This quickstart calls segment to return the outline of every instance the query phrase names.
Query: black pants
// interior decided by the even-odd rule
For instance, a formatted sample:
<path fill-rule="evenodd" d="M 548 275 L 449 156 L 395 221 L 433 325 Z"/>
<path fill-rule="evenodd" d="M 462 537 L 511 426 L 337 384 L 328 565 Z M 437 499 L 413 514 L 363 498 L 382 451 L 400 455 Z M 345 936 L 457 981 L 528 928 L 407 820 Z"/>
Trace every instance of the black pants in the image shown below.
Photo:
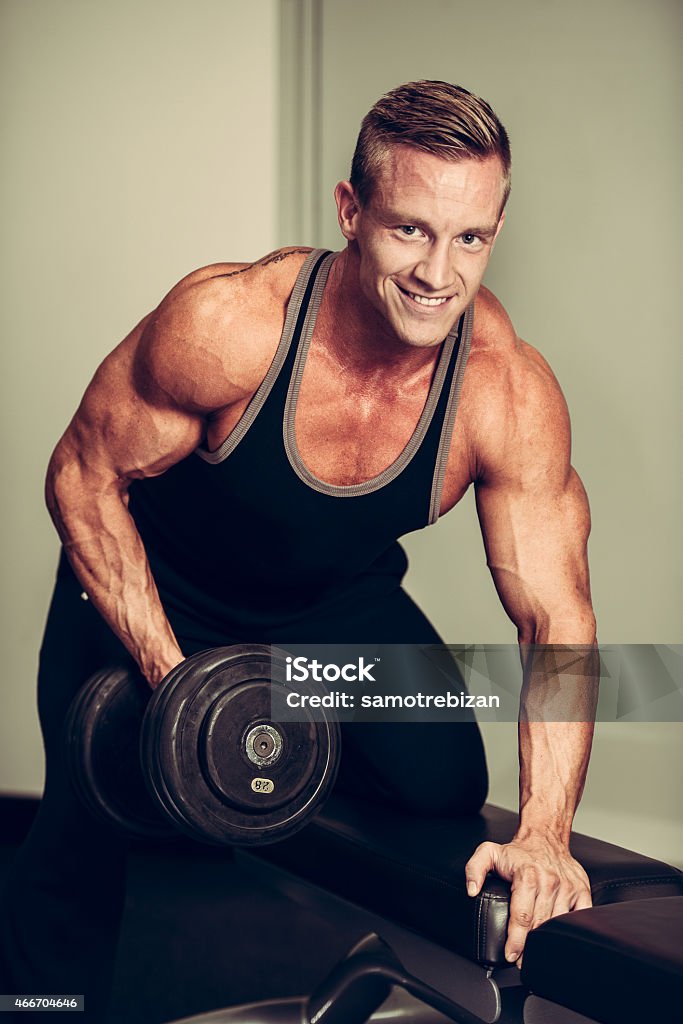
<path fill-rule="evenodd" d="M 127 839 L 114 829 L 96 822 L 81 805 L 68 780 L 63 747 L 62 725 L 72 698 L 88 677 L 105 664 L 133 662 L 89 601 L 81 600 L 81 586 L 63 564 L 51 605 L 40 658 L 38 704 L 46 755 L 46 785 L 36 820 L 11 869 L 2 902 L 0 922 L 0 993 L 41 995 L 84 994 L 86 1011 L 77 1018 L 85 1023 L 105 1021 L 125 892 Z M 475 722 L 453 724 L 416 721 L 408 724 L 360 723 L 343 726 L 342 768 L 338 785 L 345 791 L 392 804 L 417 815 L 475 813 L 486 799 L 487 773 L 479 730 Z M 400 589 L 381 609 L 359 610 L 353 622 L 311 625 L 311 635 L 302 639 L 311 643 L 352 641 L 360 643 L 389 642 L 440 643 L 439 637 L 411 599 Z M 436 775 L 453 782 L 447 792 L 424 783 Z M 177 637 L 185 654 L 194 653 L 192 644 Z M 235 639 L 216 637 L 216 646 Z M 32 1021 L 48 1016 L 31 1013 Z"/>

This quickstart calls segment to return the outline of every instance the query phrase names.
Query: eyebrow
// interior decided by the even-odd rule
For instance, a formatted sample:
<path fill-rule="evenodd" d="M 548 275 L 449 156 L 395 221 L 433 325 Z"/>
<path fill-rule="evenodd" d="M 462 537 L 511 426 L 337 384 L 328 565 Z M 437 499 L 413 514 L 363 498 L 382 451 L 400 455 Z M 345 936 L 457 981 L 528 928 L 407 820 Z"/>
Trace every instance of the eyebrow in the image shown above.
<path fill-rule="evenodd" d="M 399 211 L 388 211 L 385 215 L 377 218 L 386 226 L 399 225 L 411 225 L 429 231 L 431 226 L 426 221 L 421 218 L 410 217 L 409 215 L 404 215 Z M 492 239 L 495 235 L 498 224 L 498 221 L 493 225 L 477 226 L 467 227 L 458 233 L 458 237 L 463 235 L 470 234 L 476 235 L 486 240 Z"/>
<path fill-rule="evenodd" d="M 468 228 L 460 232 L 460 235 L 467 234 L 473 234 L 486 239 L 492 238 L 496 232 L 497 224 L 492 227 L 488 226 L 474 227 Z"/>

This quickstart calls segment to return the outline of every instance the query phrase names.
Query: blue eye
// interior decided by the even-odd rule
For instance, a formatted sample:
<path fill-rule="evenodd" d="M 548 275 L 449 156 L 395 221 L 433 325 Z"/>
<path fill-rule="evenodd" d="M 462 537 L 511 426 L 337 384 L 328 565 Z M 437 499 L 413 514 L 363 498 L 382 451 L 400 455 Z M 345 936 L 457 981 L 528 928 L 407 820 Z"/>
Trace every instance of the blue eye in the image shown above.
<path fill-rule="evenodd" d="M 473 244 L 478 241 L 478 236 L 472 233 L 467 233 L 462 236 L 463 243 L 469 246 Z"/>
<path fill-rule="evenodd" d="M 401 225 L 400 229 L 402 232 L 410 237 L 411 237 L 419 230 L 413 225 Z"/>

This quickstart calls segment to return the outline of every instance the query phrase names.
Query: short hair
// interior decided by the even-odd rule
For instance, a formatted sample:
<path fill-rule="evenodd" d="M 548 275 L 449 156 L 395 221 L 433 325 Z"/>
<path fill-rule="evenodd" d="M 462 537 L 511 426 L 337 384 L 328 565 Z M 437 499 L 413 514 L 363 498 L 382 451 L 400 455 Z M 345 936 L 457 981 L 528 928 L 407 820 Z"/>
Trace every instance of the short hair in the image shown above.
<path fill-rule="evenodd" d="M 499 158 L 503 169 L 504 185 L 501 213 L 509 196 L 511 181 L 511 154 L 509 140 L 506 130 L 488 103 L 462 87 L 441 81 L 422 80 L 401 85 L 384 95 L 363 119 L 352 162 L 350 182 L 362 206 L 370 200 L 376 179 L 387 151 L 393 145 L 405 145 L 453 161 L 468 159 L 484 160 L 494 156 Z"/>

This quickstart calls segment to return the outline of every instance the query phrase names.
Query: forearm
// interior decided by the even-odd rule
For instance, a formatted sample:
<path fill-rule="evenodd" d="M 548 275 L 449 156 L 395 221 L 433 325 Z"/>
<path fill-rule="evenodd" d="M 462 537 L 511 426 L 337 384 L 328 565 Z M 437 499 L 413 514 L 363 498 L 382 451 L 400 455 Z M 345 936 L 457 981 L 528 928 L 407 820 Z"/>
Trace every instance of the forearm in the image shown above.
<path fill-rule="evenodd" d="M 588 644 L 580 647 L 540 646 L 523 650 L 524 680 L 520 704 L 519 733 L 520 783 L 519 787 L 520 807 L 519 838 L 538 832 L 568 844 L 573 819 L 583 791 L 590 756 L 599 683 L 599 655 L 596 646 Z"/>
<path fill-rule="evenodd" d="M 142 541 L 127 507 L 126 493 L 115 479 L 104 485 L 102 479 L 90 480 L 79 466 L 66 467 L 53 458 L 46 482 L 47 505 L 72 567 L 88 596 L 104 619 L 136 661 L 150 684 L 155 687 L 171 668 L 184 659 L 163 608 Z"/>
<path fill-rule="evenodd" d="M 494 870 L 511 883 L 512 894 L 505 953 L 507 960 L 521 964 L 521 955 L 528 933 L 550 917 L 591 906 L 590 879 L 568 849 L 572 823 L 583 789 L 590 753 L 599 674 L 598 649 L 590 643 L 580 647 L 522 647 L 524 674 L 519 726 L 520 774 L 520 821 L 512 841 L 503 845 L 485 841 L 477 849 L 466 866 L 469 895 L 480 893 L 488 871 Z M 563 635 L 581 636 L 576 633 L 563 630 Z"/>
<path fill-rule="evenodd" d="M 520 722 L 519 731 L 520 769 L 519 792 L 520 814 L 517 836 L 523 838 L 535 832 L 554 837 L 568 845 L 573 819 L 583 791 L 590 755 L 593 731 L 592 723 Z"/>

